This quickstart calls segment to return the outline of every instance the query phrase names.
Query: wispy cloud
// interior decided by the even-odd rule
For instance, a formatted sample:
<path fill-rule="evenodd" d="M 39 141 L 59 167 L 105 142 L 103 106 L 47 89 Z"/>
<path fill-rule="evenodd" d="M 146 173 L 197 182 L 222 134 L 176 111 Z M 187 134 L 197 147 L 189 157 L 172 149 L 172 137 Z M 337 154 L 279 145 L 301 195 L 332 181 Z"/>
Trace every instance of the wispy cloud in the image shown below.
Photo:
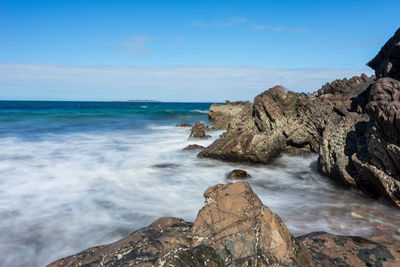
<path fill-rule="evenodd" d="M 232 18 L 228 18 L 216 21 L 210 22 L 196 21 L 192 21 L 191 25 L 198 27 L 233 27 L 247 22 L 248 21 L 246 18 L 242 17 L 234 17 Z"/>
<path fill-rule="evenodd" d="M 278 32 L 288 31 L 296 33 L 304 33 L 308 32 L 308 30 L 303 28 L 293 28 L 280 26 L 262 25 L 256 24 L 258 25 L 254 25 L 253 28 L 259 30 L 269 30 L 273 31 Z"/>
<path fill-rule="evenodd" d="M 251 100 L 259 93 L 275 85 L 280 84 L 293 91 L 311 92 L 318 89 L 327 82 L 339 78 L 349 77 L 366 72 L 369 76 L 373 72 L 368 69 L 288 69 L 268 67 L 235 67 L 213 66 L 141 67 L 121 67 L 81 66 L 38 64 L 0 63 L 0 99 L 25 99 L 80 100 L 115 100 L 138 99 L 156 99 L 166 101 L 223 101 L 227 99 L 232 100 Z"/>
<path fill-rule="evenodd" d="M 138 34 L 140 35 L 135 35 L 130 37 L 125 40 L 119 42 L 118 45 L 117 50 L 123 53 L 136 56 L 143 56 L 150 55 L 151 51 L 146 47 L 147 42 L 154 39 L 154 38 L 144 34 Z"/>

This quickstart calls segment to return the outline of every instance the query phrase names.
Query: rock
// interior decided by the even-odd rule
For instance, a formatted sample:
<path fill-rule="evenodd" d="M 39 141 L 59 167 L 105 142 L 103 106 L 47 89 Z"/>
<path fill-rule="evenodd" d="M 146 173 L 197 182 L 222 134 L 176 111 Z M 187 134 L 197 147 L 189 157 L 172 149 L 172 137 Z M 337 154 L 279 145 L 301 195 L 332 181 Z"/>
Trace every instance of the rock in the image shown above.
<path fill-rule="evenodd" d="M 337 79 L 330 83 L 327 83 L 320 89 L 313 94 L 316 96 L 328 95 L 335 96 L 358 95 L 367 89 L 374 81 L 376 77 L 369 77 L 364 73 L 359 76 L 355 76 L 349 79 L 345 78 L 341 80 Z"/>
<path fill-rule="evenodd" d="M 300 240 L 312 254 L 313 260 L 316 267 L 335 266 L 398 266 L 400 258 L 400 252 L 396 246 L 390 245 L 379 244 L 360 237 L 344 236 L 339 236 L 321 232 L 312 233 L 299 237 Z"/>
<path fill-rule="evenodd" d="M 193 126 L 187 123 L 181 123 L 175 126 L 178 127 L 191 127 Z"/>
<path fill-rule="evenodd" d="M 165 267 L 174 266 L 206 266 L 211 267 L 234 266 L 264 267 L 269 266 L 297 266 L 301 267 L 316 266 L 399 266 L 400 258 L 400 251 L 396 244 L 397 232 L 389 232 L 395 244 L 378 243 L 359 237 L 339 236 L 321 232 L 317 233 L 312 233 L 296 238 L 292 236 L 280 218 L 265 207 L 246 181 L 236 183 L 218 184 L 207 189 L 204 194 L 205 200 L 205 205 L 199 212 L 194 224 L 185 221 L 181 219 L 167 217 L 158 219 L 147 227 L 134 232 L 127 237 L 114 243 L 95 247 L 87 249 L 75 255 L 61 259 L 48 265 L 50 267 L 71 266 L 161 266 Z"/>
<path fill-rule="evenodd" d="M 205 245 L 214 248 L 227 266 L 264 266 L 276 264 L 279 265 L 308 266 L 312 266 L 311 258 L 308 252 L 290 233 L 280 218 L 266 207 L 254 193 L 247 182 L 237 182 L 236 184 L 228 183 L 224 185 L 221 184 L 208 188 L 204 194 L 206 201 L 205 206 L 200 210 L 192 228 L 194 236 L 194 245 Z"/>
<path fill-rule="evenodd" d="M 251 103 L 247 101 L 245 102 L 240 101 L 236 102 L 231 102 L 227 101 L 226 104 L 213 104 L 210 108 L 208 114 L 209 119 L 213 121 L 211 127 L 214 129 L 225 129 L 232 128 L 240 130 L 248 128 L 247 124 L 249 120 L 248 120 L 251 116 L 252 111 L 252 107 Z"/>
<path fill-rule="evenodd" d="M 206 190 L 204 194 L 206 201 L 205 206 L 200 210 L 196 220 L 193 225 L 180 219 L 174 218 L 160 218 L 147 227 L 132 234 L 124 239 L 108 245 L 99 246 L 87 249 L 75 255 L 61 259 L 49 265 L 50 267 L 61 266 L 198 266 L 266 266 L 272 265 L 297 266 L 313 266 L 311 256 L 304 246 L 291 235 L 280 218 L 269 210 L 254 193 L 247 182 L 240 182 L 233 184 L 217 185 Z"/>
<path fill-rule="evenodd" d="M 237 179 L 251 178 L 251 177 L 245 170 L 239 169 L 234 169 L 236 170 L 232 170 L 228 175 L 227 178 L 230 179 L 236 180 Z"/>
<path fill-rule="evenodd" d="M 192 127 L 190 136 L 188 137 L 193 138 L 198 138 L 202 139 L 211 138 L 211 136 L 210 135 L 206 135 L 206 133 L 205 131 L 209 128 L 202 124 L 203 123 L 196 122 Z"/>
<path fill-rule="evenodd" d="M 190 144 L 192 145 L 189 145 L 182 149 L 184 151 L 188 151 L 195 150 L 204 149 L 205 147 L 195 144 Z"/>
<path fill-rule="evenodd" d="M 154 168 L 162 168 L 160 169 L 169 168 L 175 168 L 180 166 L 178 164 L 170 163 L 160 163 L 162 164 L 156 164 L 151 166 Z"/>
<path fill-rule="evenodd" d="M 400 27 L 396 32 L 393 37 L 388 40 L 374 59 L 367 63 L 368 66 L 375 70 L 376 76 L 377 78 L 390 77 L 400 81 Z"/>

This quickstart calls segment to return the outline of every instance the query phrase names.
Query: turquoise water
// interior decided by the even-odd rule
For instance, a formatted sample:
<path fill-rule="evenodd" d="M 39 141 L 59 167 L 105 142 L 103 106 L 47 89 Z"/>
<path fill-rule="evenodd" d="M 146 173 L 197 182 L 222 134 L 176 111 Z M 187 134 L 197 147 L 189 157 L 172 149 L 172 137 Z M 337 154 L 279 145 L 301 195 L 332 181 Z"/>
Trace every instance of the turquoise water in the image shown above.
<path fill-rule="evenodd" d="M 266 206 L 281 216 L 291 232 L 296 235 L 317 231 L 325 231 L 333 233 L 359 235 L 366 237 L 375 232 L 378 224 L 387 228 L 397 228 L 396 222 L 400 221 L 400 213 L 382 200 L 373 200 L 359 194 L 355 191 L 338 187 L 328 179 L 318 174 L 316 167 L 317 155 L 299 156 L 283 155 L 269 165 L 260 165 L 223 162 L 215 160 L 197 158 L 198 151 L 181 152 L 182 148 L 190 144 L 210 145 L 223 131 L 208 131 L 212 138 L 205 140 L 189 140 L 190 128 L 174 127 L 179 123 L 208 122 L 207 111 L 211 103 L 53 102 L 24 102 L 0 101 L 0 252 L 0 266 L 42 266 L 62 257 L 76 253 L 86 248 L 115 241 L 163 216 L 179 217 L 192 222 L 204 202 L 203 193 L 209 186 L 227 182 L 226 174 L 234 168 L 246 169 L 252 176 L 248 181 Z"/>

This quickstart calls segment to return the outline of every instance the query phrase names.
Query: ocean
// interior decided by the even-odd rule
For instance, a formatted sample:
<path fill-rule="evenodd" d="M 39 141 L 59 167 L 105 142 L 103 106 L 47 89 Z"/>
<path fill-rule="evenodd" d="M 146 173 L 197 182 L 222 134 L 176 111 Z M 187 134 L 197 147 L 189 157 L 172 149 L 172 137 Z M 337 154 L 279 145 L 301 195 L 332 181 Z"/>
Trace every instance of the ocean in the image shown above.
<path fill-rule="evenodd" d="M 317 154 L 299 156 L 283 155 L 270 164 L 265 165 L 225 162 L 197 157 L 198 151 L 180 151 L 189 144 L 210 145 L 223 131 L 209 131 L 212 138 L 205 140 L 188 140 L 190 128 L 174 127 L 180 123 L 202 122 L 209 125 L 207 113 L 211 103 L 107 102 L 76 102 L 0 101 L 0 252 L 0 266 L 43 266 L 62 257 L 76 253 L 86 248 L 115 241 L 163 216 L 179 217 L 192 222 L 204 204 L 203 193 L 209 186 L 228 182 L 225 175 L 234 168 L 244 168 L 253 177 L 247 180 L 266 206 L 280 216 L 294 236 L 316 231 L 326 231 L 332 233 L 367 237 L 376 232 L 378 224 L 387 228 L 395 228 L 400 220 L 400 214 L 382 199 L 373 200 L 355 190 L 341 187 L 317 172 Z"/>

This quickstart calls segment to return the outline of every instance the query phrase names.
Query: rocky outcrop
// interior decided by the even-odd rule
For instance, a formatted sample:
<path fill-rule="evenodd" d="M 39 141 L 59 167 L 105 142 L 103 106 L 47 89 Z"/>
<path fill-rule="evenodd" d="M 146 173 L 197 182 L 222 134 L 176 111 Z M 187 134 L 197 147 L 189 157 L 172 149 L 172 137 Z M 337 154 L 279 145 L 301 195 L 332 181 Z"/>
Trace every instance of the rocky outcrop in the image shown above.
<path fill-rule="evenodd" d="M 297 266 L 301 267 L 316 266 L 398 266 L 400 259 L 399 249 L 395 245 L 381 244 L 358 237 L 338 236 L 325 233 L 311 233 L 298 238 L 292 236 L 278 215 L 274 214 L 264 205 L 253 191 L 247 182 L 219 184 L 207 189 L 204 194 L 205 200 L 205 206 L 200 210 L 196 219 L 193 224 L 177 218 L 160 218 L 147 227 L 132 233 L 130 236 L 111 244 L 89 248 L 75 255 L 64 258 L 48 265 L 49 267 L 72 266 L 187 266 L 195 267 L 206 266 L 212 267 L 223 266 L 255 266 L 259 267 L 268 266 Z"/>
<path fill-rule="evenodd" d="M 226 133 L 199 154 L 199 157 L 208 157 L 231 161 L 247 161 L 261 163 L 267 163 L 283 152 L 296 153 L 318 152 L 323 133 L 327 125 L 335 125 L 345 117 L 354 107 L 356 100 L 361 103 L 362 101 L 350 94 L 335 96 L 331 94 L 328 96 L 324 94 L 319 96 L 296 93 L 288 91 L 279 85 L 262 93 L 255 98 L 250 110 L 246 111 L 247 117 L 241 118 L 246 123 L 240 123 L 246 127 L 229 127 Z M 365 87 L 370 83 L 370 79 L 360 79 L 365 82 L 359 87 Z"/>
<path fill-rule="evenodd" d="M 59 260 L 49 265 L 50 267 L 61 266 L 269 266 L 273 264 L 285 266 L 313 266 L 310 254 L 300 242 L 290 234 L 280 218 L 266 207 L 254 193 L 247 182 L 239 182 L 234 184 L 217 185 L 209 188 L 204 194 L 206 201 L 205 205 L 199 212 L 194 224 L 189 223 L 177 218 L 160 218 L 146 228 L 135 232 L 126 238 L 109 245 L 99 246 L 85 250 L 76 255 Z"/>
<path fill-rule="evenodd" d="M 391 37 L 381 49 L 377 56 L 366 64 L 370 67 L 375 70 L 376 76 L 377 78 L 390 77 L 400 81 L 400 27 L 396 32 L 393 37 Z"/>
<path fill-rule="evenodd" d="M 251 178 L 251 174 L 250 176 L 245 170 L 239 169 L 233 169 L 227 176 L 227 178 L 230 179 L 234 180 L 239 179 Z"/>
<path fill-rule="evenodd" d="M 251 103 L 247 101 L 245 102 L 240 101 L 236 102 L 231 102 L 227 101 L 226 104 L 220 104 L 214 103 L 210 108 L 208 114 L 209 119 L 213 122 L 211 126 L 214 129 L 225 129 L 232 128 L 240 130 L 243 129 L 247 129 L 247 124 L 251 115 L 252 111 L 252 107 Z"/>
<path fill-rule="evenodd" d="M 187 123 L 181 123 L 175 126 L 178 127 L 191 127 L 193 126 Z"/>
<path fill-rule="evenodd" d="M 206 130 L 209 128 L 207 127 L 201 123 L 197 122 L 192 126 L 191 131 L 189 138 L 195 138 L 204 139 L 211 138 L 211 136 L 206 134 Z"/>

